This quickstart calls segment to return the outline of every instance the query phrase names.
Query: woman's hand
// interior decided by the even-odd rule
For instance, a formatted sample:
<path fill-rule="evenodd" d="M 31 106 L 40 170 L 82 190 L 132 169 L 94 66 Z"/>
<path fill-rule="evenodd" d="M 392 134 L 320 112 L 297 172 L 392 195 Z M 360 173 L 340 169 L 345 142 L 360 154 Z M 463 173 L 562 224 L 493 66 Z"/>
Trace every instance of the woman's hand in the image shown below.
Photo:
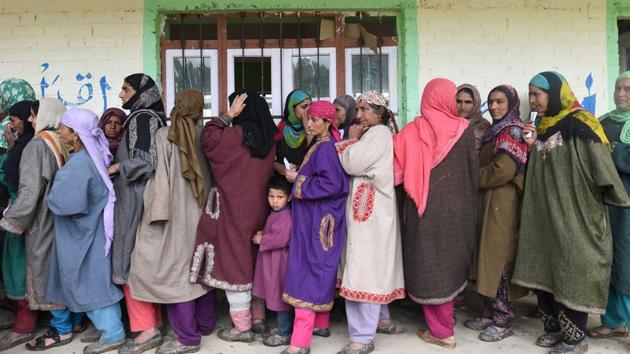
<path fill-rule="evenodd" d="M 352 124 L 348 129 L 348 138 L 351 139 L 356 139 L 356 140 L 360 139 L 363 134 L 369 127 L 365 125 L 361 124 Z"/>
<path fill-rule="evenodd" d="M 108 167 L 108 172 L 110 176 L 111 176 L 115 175 L 119 173 L 119 162 Z"/>
<path fill-rule="evenodd" d="M 252 239 L 252 243 L 258 245 L 259 245 L 262 239 L 262 233 L 263 232 L 259 231 L 254 235 L 253 235 Z"/>
<path fill-rule="evenodd" d="M 227 115 L 232 119 L 236 118 L 243 110 L 246 105 L 245 102 L 248 96 L 245 92 L 242 94 L 237 96 L 232 103 L 228 111 Z"/>
<path fill-rule="evenodd" d="M 286 179 L 291 183 L 293 183 L 297 177 L 297 172 L 293 170 L 286 170 L 285 175 Z"/>
<path fill-rule="evenodd" d="M 522 137 L 524 141 L 527 145 L 529 150 L 535 142 L 537 138 L 537 134 L 535 124 L 531 122 L 525 124 L 523 129 L 522 132 Z"/>

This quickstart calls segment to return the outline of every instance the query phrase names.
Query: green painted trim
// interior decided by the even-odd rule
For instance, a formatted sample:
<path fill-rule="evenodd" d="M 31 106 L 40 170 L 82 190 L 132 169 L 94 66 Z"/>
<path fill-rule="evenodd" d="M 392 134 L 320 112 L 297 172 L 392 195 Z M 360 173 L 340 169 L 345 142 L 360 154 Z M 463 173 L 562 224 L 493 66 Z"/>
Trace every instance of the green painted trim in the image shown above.
<path fill-rule="evenodd" d="M 607 91 L 612 93 L 608 95 L 609 109 L 614 109 L 614 98 L 612 94 L 616 78 L 618 77 L 620 70 L 619 64 L 618 35 L 619 30 L 617 24 L 618 19 L 625 18 L 630 19 L 630 5 L 624 0 L 607 0 L 606 7 L 606 28 L 607 50 L 607 61 L 608 83 Z M 625 4 L 621 5 L 623 1 Z"/>
<path fill-rule="evenodd" d="M 403 124 L 412 119 L 418 113 L 420 105 L 418 65 L 419 65 L 418 14 L 416 0 L 396 0 L 390 3 L 379 0 L 353 0 L 350 4 L 340 7 L 337 2 L 329 1 L 297 0 L 290 1 L 282 0 L 166 0 L 144 0 L 142 60 L 144 72 L 156 78 L 156 82 L 160 82 L 160 53 L 159 38 L 162 31 L 163 21 L 163 14 L 169 13 L 203 11 L 216 11 L 289 10 L 372 11 L 379 11 L 396 14 L 398 21 L 399 44 L 398 51 L 398 73 L 399 121 Z"/>

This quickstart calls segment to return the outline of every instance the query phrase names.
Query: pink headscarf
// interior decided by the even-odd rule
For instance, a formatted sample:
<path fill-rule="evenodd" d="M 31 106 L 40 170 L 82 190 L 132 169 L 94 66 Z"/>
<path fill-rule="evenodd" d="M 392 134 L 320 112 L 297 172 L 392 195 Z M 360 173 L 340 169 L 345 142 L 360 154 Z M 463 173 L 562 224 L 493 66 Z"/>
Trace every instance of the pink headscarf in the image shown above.
<path fill-rule="evenodd" d="M 330 132 L 333 138 L 336 142 L 340 141 L 340 134 L 336 122 L 336 110 L 335 105 L 325 100 L 321 100 L 311 104 L 307 110 L 307 115 L 323 119 L 331 123 Z"/>
<path fill-rule="evenodd" d="M 80 139 L 97 169 L 101 178 L 109 191 L 108 196 L 108 200 L 104 210 L 104 228 L 106 241 L 105 244 L 105 256 L 109 252 L 113 238 L 114 230 L 114 204 L 116 199 L 112 183 L 107 169 L 112 161 L 112 154 L 110 153 L 108 141 L 103 132 L 99 127 L 99 123 L 97 115 L 90 110 L 74 108 L 66 111 L 62 116 L 61 123 L 72 129 L 78 134 Z"/>
<path fill-rule="evenodd" d="M 421 102 L 421 115 L 416 118 L 413 123 L 407 125 L 394 137 L 395 165 L 395 184 L 404 183 L 404 188 L 417 205 L 419 215 L 423 214 L 426 208 L 431 170 L 441 162 L 459 139 L 469 124 L 467 120 L 457 115 L 456 98 L 457 87 L 451 80 L 440 78 L 430 80 L 424 90 Z"/>

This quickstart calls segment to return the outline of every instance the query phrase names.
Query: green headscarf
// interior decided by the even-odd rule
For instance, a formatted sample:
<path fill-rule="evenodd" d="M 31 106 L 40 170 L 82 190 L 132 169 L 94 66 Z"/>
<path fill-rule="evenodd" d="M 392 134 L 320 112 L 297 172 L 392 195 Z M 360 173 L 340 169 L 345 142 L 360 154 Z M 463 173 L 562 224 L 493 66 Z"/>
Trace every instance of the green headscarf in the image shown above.
<path fill-rule="evenodd" d="M 305 140 L 306 135 L 303 123 L 300 119 L 296 117 L 294 109 L 298 104 L 307 99 L 312 97 L 306 92 L 302 90 L 294 90 L 287 96 L 284 112 L 284 118 L 286 125 L 283 130 L 283 137 L 288 146 L 294 149 L 300 147 Z"/>
<path fill-rule="evenodd" d="M 19 102 L 26 100 L 34 101 L 36 99 L 34 90 L 28 82 L 22 79 L 13 78 L 2 81 L 0 84 L 0 113 L 7 114 L 10 107 Z M 6 128 L 10 122 L 10 119 L 6 118 L 0 122 L 0 148 L 8 149 L 8 144 L 4 135 Z"/>
<path fill-rule="evenodd" d="M 623 127 L 621 131 L 620 137 L 620 141 L 625 144 L 630 144 L 630 110 L 623 111 L 618 109 L 616 109 L 601 117 L 599 121 L 609 118 L 615 122 L 621 124 L 623 123 Z M 619 76 L 616 80 L 616 84 L 620 81 L 626 79 L 630 79 L 630 71 L 626 71 Z"/>

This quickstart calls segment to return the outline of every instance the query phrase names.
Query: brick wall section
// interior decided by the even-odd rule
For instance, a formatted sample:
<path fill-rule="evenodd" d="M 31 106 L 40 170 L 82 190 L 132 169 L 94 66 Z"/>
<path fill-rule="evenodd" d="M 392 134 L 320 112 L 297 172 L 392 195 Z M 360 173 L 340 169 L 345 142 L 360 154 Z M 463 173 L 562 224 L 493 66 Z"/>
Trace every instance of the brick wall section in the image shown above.
<path fill-rule="evenodd" d="M 593 0 L 490 0 L 460 1 L 452 0 L 419 0 L 420 82 L 421 89 L 432 77 L 446 77 L 459 83 L 470 82 L 478 87 L 484 100 L 490 88 L 503 83 L 512 84 L 520 94 L 523 113 L 527 114 L 527 85 L 530 78 L 539 71 L 555 70 L 564 74 L 580 100 L 588 94 L 584 81 L 590 72 L 595 80 L 590 92 L 597 94 L 597 114 L 604 114 L 607 110 L 609 89 L 607 85 L 606 14 L 605 1 Z"/>
<path fill-rule="evenodd" d="M 142 38 L 143 0 L 109 2 L 68 0 L 58 1 L 21 0 L 0 2 L 0 53 L 0 80 L 10 77 L 16 77 L 28 80 L 36 91 L 37 95 L 41 96 L 40 83 L 43 77 L 50 85 L 46 90 L 46 97 L 55 97 L 58 91 L 65 100 L 71 103 L 79 103 L 77 96 L 82 85 L 91 83 L 93 98 L 78 107 L 93 109 L 98 115 L 102 112 L 104 103 L 100 81 L 103 75 L 112 89 L 106 91 L 108 106 L 118 106 L 122 103 L 117 97 L 123 78 L 129 74 L 142 71 Z M 89 88 L 85 85 L 81 93 L 86 100 L 89 96 Z M 78 81 L 77 74 L 86 75 L 92 73 L 92 79 L 84 78 Z M 49 63 L 48 69 L 42 73 L 42 63 Z M 60 75 L 56 82 L 52 84 L 56 76 Z"/>

